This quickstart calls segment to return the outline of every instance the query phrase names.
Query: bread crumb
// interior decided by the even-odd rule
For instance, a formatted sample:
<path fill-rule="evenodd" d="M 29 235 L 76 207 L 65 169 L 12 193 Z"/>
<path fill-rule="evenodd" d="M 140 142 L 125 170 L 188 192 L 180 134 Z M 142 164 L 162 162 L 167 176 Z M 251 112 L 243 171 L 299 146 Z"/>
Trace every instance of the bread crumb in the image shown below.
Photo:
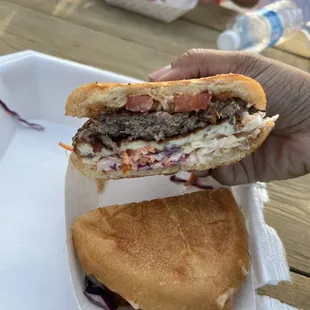
<path fill-rule="evenodd" d="M 220 308 L 221 309 L 223 309 L 227 301 L 233 296 L 234 292 L 234 288 L 230 288 L 227 292 L 220 295 L 216 300 L 216 302 Z"/>

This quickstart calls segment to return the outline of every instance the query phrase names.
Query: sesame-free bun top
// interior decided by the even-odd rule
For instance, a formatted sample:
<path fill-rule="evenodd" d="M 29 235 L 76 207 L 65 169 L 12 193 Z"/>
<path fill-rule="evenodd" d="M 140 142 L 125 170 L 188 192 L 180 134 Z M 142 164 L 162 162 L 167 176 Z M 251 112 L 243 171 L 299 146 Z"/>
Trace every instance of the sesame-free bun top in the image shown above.
<path fill-rule="evenodd" d="M 232 309 L 233 300 L 244 282 L 250 269 L 250 258 L 248 250 L 248 236 L 243 216 L 231 192 L 227 189 L 222 188 L 214 191 L 201 191 L 174 197 L 95 209 L 78 217 L 73 225 L 72 234 L 74 245 L 82 268 L 87 275 L 91 275 L 111 290 L 119 294 L 137 308 L 145 310 L 198 310 Z"/>
<path fill-rule="evenodd" d="M 177 95 L 195 95 L 207 91 L 212 95 L 226 99 L 235 97 L 241 99 L 260 110 L 266 110 L 266 99 L 264 91 L 261 85 L 253 79 L 242 75 L 232 74 L 223 74 L 214 76 L 197 79 L 185 80 L 181 80 L 166 82 L 138 83 L 89 83 L 74 90 L 68 98 L 65 108 L 65 114 L 71 116 L 82 118 L 84 117 L 93 118 L 107 111 L 118 111 L 123 109 L 126 105 L 128 96 L 133 96 L 146 95 L 150 96 L 155 100 L 163 104 L 170 105 L 173 101 L 173 97 Z"/>

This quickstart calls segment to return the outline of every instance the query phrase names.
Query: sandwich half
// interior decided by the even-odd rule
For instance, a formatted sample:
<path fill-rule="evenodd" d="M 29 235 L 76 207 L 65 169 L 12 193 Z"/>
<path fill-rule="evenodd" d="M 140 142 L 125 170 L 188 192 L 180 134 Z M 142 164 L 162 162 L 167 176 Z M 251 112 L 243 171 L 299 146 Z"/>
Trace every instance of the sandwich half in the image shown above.
<path fill-rule="evenodd" d="M 129 303 L 134 309 L 151 310 L 231 310 L 236 296 L 247 278 L 250 269 L 251 261 L 248 249 L 248 235 L 243 216 L 231 192 L 227 189 L 222 188 L 214 191 L 201 191 L 179 196 L 95 209 L 84 214 L 77 218 L 73 226 L 72 235 L 74 246 L 81 266 L 84 272 L 93 283 L 92 289 L 86 288 L 85 294 L 95 303 L 109 310 L 117 310 L 119 305 Z"/>
<path fill-rule="evenodd" d="M 180 170 L 205 170 L 239 161 L 259 147 L 267 137 L 272 129 L 277 116 L 265 118 L 266 100 L 264 91 L 260 84 L 253 79 L 240 75 L 229 74 L 197 79 L 165 82 L 126 84 L 91 83 L 75 89 L 66 102 L 66 115 L 89 119 L 78 131 L 73 138 L 73 151 L 71 155 L 72 162 L 83 174 L 96 179 L 114 179 L 163 174 L 173 174 Z"/>

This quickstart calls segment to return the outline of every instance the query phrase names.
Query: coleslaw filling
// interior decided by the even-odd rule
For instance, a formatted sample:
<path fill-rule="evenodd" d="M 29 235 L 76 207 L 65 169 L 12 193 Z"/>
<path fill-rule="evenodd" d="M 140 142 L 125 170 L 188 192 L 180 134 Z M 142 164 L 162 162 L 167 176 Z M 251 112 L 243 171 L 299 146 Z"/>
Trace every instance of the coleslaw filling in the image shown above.
<path fill-rule="evenodd" d="M 183 164 L 193 165 L 202 162 L 206 163 L 213 160 L 215 156 L 228 152 L 233 148 L 249 149 L 249 139 L 254 139 L 260 134 L 261 130 L 267 126 L 269 122 L 275 122 L 278 116 L 269 117 L 265 118 L 265 113 L 259 112 L 252 114 L 244 112 L 241 117 L 240 122 L 236 122 L 235 117 L 218 125 L 209 125 L 203 129 L 197 131 L 183 137 L 178 137 L 163 143 L 158 143 L 155 141 L 145 141 L 141 140 L 133 141 L 126 141 L 120 145 L 120 154 L 107 153 L 95 153 L 90 158 L 89 154 L 91 146 L 84 145 L 79 151 L 86 156 L 81 158 L 85 164 L 91 164 L 96 165 L 98 172 L 118 171 L 121 170 L 147 170 L 163 168 Z"/>

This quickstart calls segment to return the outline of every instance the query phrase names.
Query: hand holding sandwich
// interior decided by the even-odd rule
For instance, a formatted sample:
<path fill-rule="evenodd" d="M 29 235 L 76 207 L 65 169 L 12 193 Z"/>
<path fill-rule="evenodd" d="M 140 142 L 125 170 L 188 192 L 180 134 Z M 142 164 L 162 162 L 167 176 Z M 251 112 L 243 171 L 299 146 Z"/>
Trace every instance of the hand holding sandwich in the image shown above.
<path fill-rule="evenodd" d="M 267 116 L 279 114 L 280 116 L 273 131 L 263 145 L 252 154 L 236 164 L 221 167 L 211 171 L 210 174 L 220 182 L 224 184 L 237 184 L 286 179 L 301 176 L 310 172 L 310 75 L 305 72 L 284 64 L 264 57 L 241 52 L 226 52 L 198 49 L 194 49 L 187 52 L 176 60 L 172 64 L 154 72 L 149 77 L 151 81 L 166 81 L 204 77 L 217 74 L 234 73 L 248 76 L 258 81 L 264 88 L 267 98 Z"/>

